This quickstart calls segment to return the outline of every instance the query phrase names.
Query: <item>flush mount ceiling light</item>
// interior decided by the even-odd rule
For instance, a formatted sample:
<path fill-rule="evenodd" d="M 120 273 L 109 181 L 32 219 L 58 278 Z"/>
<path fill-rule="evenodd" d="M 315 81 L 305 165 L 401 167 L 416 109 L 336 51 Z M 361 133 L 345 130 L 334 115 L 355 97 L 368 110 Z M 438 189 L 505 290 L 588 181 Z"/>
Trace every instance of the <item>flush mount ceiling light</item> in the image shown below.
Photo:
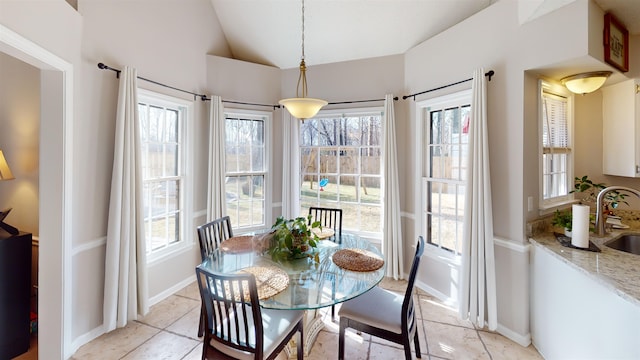
<path fill-rule="evenodd" d="M 572 92 L 578 94 L 585 94 L 590 93 L 600 88 L 604 84 L 606 80 L 612 73 L 611 71 L 597 71 L 595 72 L 590 72 L 572 75 L 561 79 L 561 83 L 565 86 Z"/>
<path fill-rule="evenodd" d="M 328 102 L 324 100 L 307 97 L 308 92 L 307 88 L 305 56 L 304 47 L 304 0 L 302 0 L 302 53 L 300 65 L 299 67 L 300 71 L 296 91 L 296 98 L 283 99 L 279 101 L 279 104 L 283 105 L 290 113 L 293 116 L 303 121 L 316 115 L 322 107 L 328 104 Z"/>

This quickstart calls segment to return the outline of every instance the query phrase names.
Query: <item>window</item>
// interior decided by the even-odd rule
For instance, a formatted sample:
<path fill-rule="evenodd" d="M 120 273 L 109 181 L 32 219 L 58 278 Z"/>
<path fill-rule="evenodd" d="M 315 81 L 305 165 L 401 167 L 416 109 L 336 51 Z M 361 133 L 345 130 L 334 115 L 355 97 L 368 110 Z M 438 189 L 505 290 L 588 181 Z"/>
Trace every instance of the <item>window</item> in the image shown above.
<path fill-rule="evenodd" d="M 356 232 L 373 235 L 381 233 L 382 219 L 381 166 L 382 116 L 381 109 L 343 110 L 338 114 L 322 112 L 315 118 L 306 120 L 300 126 L 301 181 L 301 214 L 307 214 L 309 206 L 321 206 L 343 208 L 343 228 Z"/>
<path fill-rule="evenodd" d="M 566 89 L 558 85 L 554 85 L 540 80 L 540 122 L 541 174 L 541 203 L 543 208 L 549 208 L 573 200 L 569 192 L 572 188 L 573 174 L 571 143 L 571 96 Z"/>
<path fill-rule="evenodd" d="M 186 202 L 185 189 L 187 181 L 187 150 L 185 146 L 187 116 L 189 116 L 191 103 L 142 90 L 139 90 L 139 121 L 141 141 L 141 152 L 144 218 L 147 256 L 157 257 L 178 249 L 187 243 L 184 229 L 189 226 L 186 220 L 190 217 L 186 212 Z"/>
<path fill-rule="evenodd" d="M 266 227 L 267 214 L 267 202 L 265 196 L 268 179 L 267 144 L 270 114 L 262 112 L 242 112 L 234 113 L 230 112 L 225 114 L 226 160 L 226 176 L 227 212 L 231 219 L 233 230 L 248 231 Z"/>
<path fill-rule="evenodd" d="M 460 255 L 462 248 L 462 230 L 465 200 L 465 189 L 467 176 L 466 171 L 468 152 L 468 134 L 470 118 L 470 90 L 429 100 L 418 105 L 423 108 L 423 155 L 422 174 L 423 218 L 421 222 L 427 243 L 454 255 Z"/>

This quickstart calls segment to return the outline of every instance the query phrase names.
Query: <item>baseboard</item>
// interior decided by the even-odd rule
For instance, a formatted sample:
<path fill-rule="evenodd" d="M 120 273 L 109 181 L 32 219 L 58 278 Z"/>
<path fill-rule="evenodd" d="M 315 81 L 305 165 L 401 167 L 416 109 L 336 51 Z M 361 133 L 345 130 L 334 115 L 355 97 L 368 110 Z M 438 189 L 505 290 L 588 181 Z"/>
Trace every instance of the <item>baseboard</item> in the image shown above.
<path fill-rule="evenodd" d="M 196 281 L 195 272 L 194 274 L 185 279 L 171 287 L 153 297 L 149 298 L 149 305 L 151 306 L 156 304 L 174 294 L 188 285 Z"/>
<path fill-rule="evenodd" d="M 72 341 L 71 346 L 71 353 L 74 354 L 77 352 L 80 347 L 99 337 L 105 333 L 103 324 L 84 334 L 79 336 Z"/>
<path fill-rule="evenodd" d="M 498 324 L 496 331 L 500 334 L 511 340 L 524 347 L 528 347 L 531 343 L 531 333 L 524 334 L 520 334 L 513 331 L 505 327 L 500 324 Z"/>

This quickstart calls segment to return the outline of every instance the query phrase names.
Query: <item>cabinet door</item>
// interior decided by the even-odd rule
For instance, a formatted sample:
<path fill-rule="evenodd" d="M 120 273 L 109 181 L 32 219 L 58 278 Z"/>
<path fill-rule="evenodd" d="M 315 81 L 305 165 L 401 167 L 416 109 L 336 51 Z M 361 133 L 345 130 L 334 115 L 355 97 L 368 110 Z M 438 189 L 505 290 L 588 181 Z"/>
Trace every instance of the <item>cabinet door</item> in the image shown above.
<path fill-rule="evenodd" d="M 631 177 L 639 177 L 640 145 L 640 139 L 638 139 L 640 118 L 638 118 L 640 97 L 636 91 L 639 80 L 632 79 L 603 88 L 603 174 Z"/>

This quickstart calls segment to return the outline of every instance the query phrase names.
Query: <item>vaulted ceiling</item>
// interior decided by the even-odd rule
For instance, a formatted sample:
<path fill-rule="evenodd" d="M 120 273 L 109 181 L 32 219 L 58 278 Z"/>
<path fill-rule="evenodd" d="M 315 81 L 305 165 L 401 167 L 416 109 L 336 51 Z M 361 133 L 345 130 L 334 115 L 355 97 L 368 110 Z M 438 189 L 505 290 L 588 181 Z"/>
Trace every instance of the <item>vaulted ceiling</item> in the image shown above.
<path fill-rule="evenodd" d="M 498 1 L 517 1 L 513 0 L 305 0 L 305 53 L 307 66 L 390 55 L 400 54 L 480 11 Z M 237 59 L 278 67 L 283 69 L 297 67 L 301 58 L 302 24 L 301 0 L 211 0 L 233 55 Z M 640 0 L 594 0 L 603 10 L 610 11 L 624 23 L 632 34 L 640 34 Z M 517 0 L 533 2 L 538 9 L 555 8 L 575 0 Z"/>

